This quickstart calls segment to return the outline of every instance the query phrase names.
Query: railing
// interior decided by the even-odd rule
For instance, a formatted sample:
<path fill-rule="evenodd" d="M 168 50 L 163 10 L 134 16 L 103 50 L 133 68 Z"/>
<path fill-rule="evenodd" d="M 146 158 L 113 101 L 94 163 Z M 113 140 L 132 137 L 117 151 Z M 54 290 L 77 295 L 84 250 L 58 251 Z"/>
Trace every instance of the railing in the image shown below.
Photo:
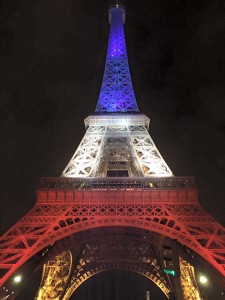
<path fill-rule="evenodd" d="M 196 188 L 194 177 L 151 177 L 153 178 L 147 177 L 112 177 L 77 178 L 59 177 L 52 177 L 48 178 L 40 178 L 40 189 L 192 189 Z"/>

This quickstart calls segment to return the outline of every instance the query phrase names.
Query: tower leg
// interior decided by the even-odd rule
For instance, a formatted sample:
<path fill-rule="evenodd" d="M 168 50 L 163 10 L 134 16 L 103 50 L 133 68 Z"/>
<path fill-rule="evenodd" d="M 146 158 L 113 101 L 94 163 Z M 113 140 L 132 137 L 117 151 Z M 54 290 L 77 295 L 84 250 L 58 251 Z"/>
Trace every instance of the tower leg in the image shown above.
<path fill-rule="evenodd" d="M 175 298 L 177 300 L 184 300 L 183 292 L 182 290 L 180 277 L 176 277 L 174 278 L 174 282 Z"/>

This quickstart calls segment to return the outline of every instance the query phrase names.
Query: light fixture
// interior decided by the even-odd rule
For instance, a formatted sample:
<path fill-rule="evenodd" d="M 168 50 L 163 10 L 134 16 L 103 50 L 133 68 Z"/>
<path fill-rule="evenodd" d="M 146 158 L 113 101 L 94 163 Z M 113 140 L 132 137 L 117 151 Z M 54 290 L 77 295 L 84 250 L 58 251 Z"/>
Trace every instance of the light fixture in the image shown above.
<path fill-rule="evenodd" d="M 202 275 L 200 275 L 199 279 L 200 283 L 205 284 L 207 284 L 208 280 L 206 276 Z"/>
<path fill-rule="evenodd" d="M 16 275 L 14 278 L 14 282 L 16 283 L 20 283 L 22 279 L 21 275 Z"/>

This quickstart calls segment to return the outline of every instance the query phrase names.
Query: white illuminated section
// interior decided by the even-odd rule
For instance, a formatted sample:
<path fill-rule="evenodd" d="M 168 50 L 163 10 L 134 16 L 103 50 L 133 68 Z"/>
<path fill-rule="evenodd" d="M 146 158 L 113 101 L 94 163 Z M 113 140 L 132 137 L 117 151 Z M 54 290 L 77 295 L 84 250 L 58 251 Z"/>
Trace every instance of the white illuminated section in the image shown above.
<path fill-rule="evenodd" d="M 161 155 L 150 136 L 147 130 L 144 126 L 130 126 L 129 129 L 131 138 L 131 142 L 135 151 L 136 155 L 138 161 L 144 177 L 148 177 L 153 176 L 157 177 L 174 176 L 164 160 Z"/>
<path fill-rule="evenodd" d="M 104 114 L 102 115 L 92 115 L 88 117 L 84 120 L 85 124 L 85 127 L 92 126 L 110 126 L 117 125 L 115 126 L 126 125 L 126 126 L 133 125 L 142 125 L 149 129 L 149 127 L 150 119 L 144 115 L 142 114 L 112 114 L 108 115 Z"/>
<path fill-rule="evenodd" d="M 111 115 L 93 115 L 85 119 L 85 125 L 87 130 L 84 137 L 69 163 L 66 167 L 62 174 L 63 177 L 106 177 L 109 170 L 127 170 L 129 177 L 168 177 L 173 175 L 154 143 L 149 134 L 147 129 L 149 126 L 149 118 L 141 114 L 121 114 Z"/>
<path fill-rule="evenodd" d="M 63 172 L 62 177 L 90 177 L 93 171 L 93 169 L 96 164 L 97 159 L 100 155 L 102 147 L 103 139 L 105 128 L 102 126 L 92 126 L 88 128 L 88 129 L 78 148 L 67 166 Z"/>

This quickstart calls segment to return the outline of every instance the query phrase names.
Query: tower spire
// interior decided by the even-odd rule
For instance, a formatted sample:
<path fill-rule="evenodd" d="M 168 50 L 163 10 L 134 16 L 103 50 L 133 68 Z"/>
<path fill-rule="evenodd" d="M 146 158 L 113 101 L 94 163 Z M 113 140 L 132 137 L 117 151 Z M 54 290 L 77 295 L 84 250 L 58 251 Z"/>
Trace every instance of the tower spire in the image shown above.
<path fill-rule="evenodd" d="M 104 74 L 100 93 L 98 101 L 95 112 L 102 113 L 110 113 L 133 112 L 139 112 L 135 97 L 130 74 L 125 40 L 124 30 L 123 25 L 125 22 L 125 11 L 122 5 L 119 5 L 118 1 L 116 1 L 116 4 L 110 8 L 109 13 L 110 33 L 109 37 L 107 54 Z"/>

